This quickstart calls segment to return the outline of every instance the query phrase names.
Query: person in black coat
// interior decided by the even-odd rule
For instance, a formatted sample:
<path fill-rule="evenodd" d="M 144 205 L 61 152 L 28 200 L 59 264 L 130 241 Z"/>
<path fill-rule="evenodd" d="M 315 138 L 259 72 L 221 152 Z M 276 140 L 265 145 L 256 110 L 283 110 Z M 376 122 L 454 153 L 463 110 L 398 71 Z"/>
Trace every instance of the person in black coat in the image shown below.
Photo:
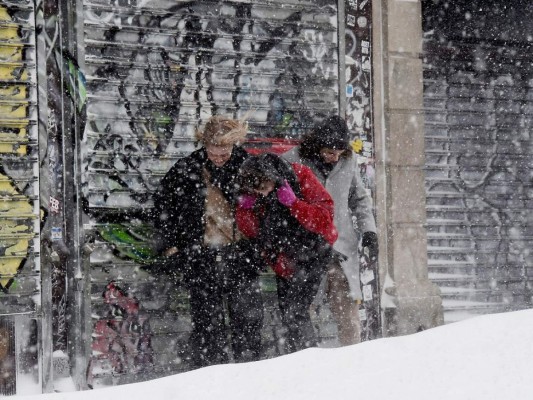
<path fill-rule="evenodd" d="M 310 168 L 332 197 L 335 205 L 334 219 L 339 236 L 333 246 L 336 251 L 344 255 L 344 259 L 334 258 L 328 267 L 325 291 L 332 315 L 337 325 L 339 343 L 344 346 L 359 343 L 361 339 L 361 326 L 359 314 L 359 306 L 363 299 L 363 293 L 361 289 L 360 272 L 359 238 L 362 234 L 362 247 L 368 247 L 369 257 L 373 260 L 377 259 L 378 249 L 378 240 L 371 196 L 368 194 L 360 174 L 356 155 L 350 147 L 350 132 L 344 119 L 338 116 L 331 116 L 314 126 L 312 130 L 304 136 L 300 145 L 282 155 L 287 161 L 304 164 Z"/>
<path fill-rule="evenodd" d="M 287 331 L 284 336 L 285 348 L 288 353 L 319 345 L 310 316 L 310 307 L 326 272 L 326 268 L 333 255 L 331 247 L 337 238 L 337 231 L 334 225 L 334 206 L 333 199 L 308 167 L 297 163 L 292 164 L 273 154 L 264 154 L 248 158 L 242 165 L 239 174 L 242 193 L 239 199 L 236 215 L 237 225 L 248 238 L 257 238 L 260 251 L 265 260 L 272 268 L 276 275 L 278 299 L 282 322 Z"/>
<path fill-rule="evenodd" d="M 161 181 L 160 190 L 154 198 L 156 219 L 156 226 L 161 234 L 160 245 L 162 254 L 170 260 L 170 264 L 183 275 L 185 283 L 189 290 L 192 325 L 190 340 L 192 364 L 196 367 L 229 362 L 226 325 L 223 301 L 227 300 L 233 357 L 236 362 L 259 360 L 261 353 L 261 332 L 263 321 L 263 304 L 258 279 L 260 267 L 256 259 L 252 242 L 246 239 L 237 228 L 234 217 L 237 192 L 235 179 L 241 165 L 248 156 L 239 144 L 244 141 L 247 131 L 247 124 L 241 121 L 215 115 L 209 119 L 202 131 L 197 131 L 196 136 L 202 147 L 176 163 Z"/>

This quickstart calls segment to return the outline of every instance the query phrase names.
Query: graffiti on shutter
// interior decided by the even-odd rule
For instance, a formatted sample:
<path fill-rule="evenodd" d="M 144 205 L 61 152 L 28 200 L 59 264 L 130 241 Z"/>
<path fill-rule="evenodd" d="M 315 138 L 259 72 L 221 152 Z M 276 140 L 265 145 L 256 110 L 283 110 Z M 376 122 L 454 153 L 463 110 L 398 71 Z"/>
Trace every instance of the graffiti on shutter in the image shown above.
<path fill-rule="evenodd" d="M 29 3 L 17 2 L 17 6 L 3 5 L 0 1 L 0 228 L 0 289 L 3 294 L 0 298 L 2 314 L 30 311 L 35 309 L 34 297 L 38 292 L 38 242 L 35 237 L 38 216 L 35 211 L 38 207 L 38 191 L 36 169 L 37 158 L 35 108 L 35 60 L 34 31 L 31 18 L 33 11 Z"/>
<path fill-rule="evenodd" d="M 38 348 L 32 334 L 36 316 L 40 303 L 39 233 L 38 161 L 36 119 L 36 105 L 35 38 L 33 1 L 0 2 L 0 371 L 0 394 L 5 395 L 17 394 L 17 377 L 24 373 L 37 374 Z M 30 343 L 24 341 L 31 336 Z"/>
<path fill-rule="evenodd" d="M 442 40 L 446 34 L 453 34 L 446 21 L 456 22 L 456 16 L 438 16 L 428 7 L 426 17 L 428 34 L 425 42 L 424 96 L 426 136 L 426 180 L 429 277 L 441 287 L 446 322 L 456 321 L 473 315 L 530 308 L 532 304 L 532 263 L 533 227 L 531 217 L 531 170 L 532 162 L 530 133 L 533 126 L 532 88 L 533 76 L 530 66 L 533 60 L 531 43 L 527 41 L 509 43 L 495 39 L 491 28 L 486 39 L 470 38 Z M 498 33 L 511 29 L 514 22 L 500 17 Z M 495 25 L 474 20 L 470 23 L 482 31 Z M 521 2 L 512 2 L 514 7 L 524 7 Z"/>
<path fill-rule="evenodd" d="M 186 293 L 182 289 L 149 274 L 138 266 L 152 263 L 150 213 L 153 192 L 158 188 L 159 181 L 175 162 L 195 148 L 194 130 L 214 114 L 248 118 L 251 138 L 298 138 L 318 120 L 338 109 L 337 2 L 329 0 L 311 1 L 198 1 L 177 2 L 161 0 L 135 1 L 86 0 L 83 11 L 85 40 L 84 70 L 86 77 L 87 112 L 82 153 L 82 191 L 84 210 L 90 221 L 84 233 L 94 249 L 87 261 L 91 276 L 91 303 L 95 330 L 108 315 L 108 308 L 101 296 L 109 282 L 114 281 L 140 304 L 140 309 L 150 317 L 154 363 L 151 374 L 184 369 L 183 359 L 190 322 Z M 93 353 L 93 360 L 100 362 L 94 382 L 118 379 L 128 382 L 127 374 L 142 370 L 138 365 L 128 371 L 114 367 L 111 354 L 106 365 L 103 355 Z M 144 368 L 143 377 L 151 375 Z"/>

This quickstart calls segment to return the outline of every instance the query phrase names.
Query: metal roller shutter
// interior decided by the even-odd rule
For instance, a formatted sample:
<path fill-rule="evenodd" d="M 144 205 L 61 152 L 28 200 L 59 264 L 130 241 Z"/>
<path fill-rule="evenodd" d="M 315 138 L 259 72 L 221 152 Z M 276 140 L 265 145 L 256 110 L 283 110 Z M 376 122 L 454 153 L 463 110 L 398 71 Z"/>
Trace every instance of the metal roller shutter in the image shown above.
<path fill-rule="evenodd" d="M 425 44 L 425 61 L 426 171 L 429 277 L 439 285 L 442 291 L 446 322 L 456 321 L 473 315 L 526 308 L 532 306 L 533 262 L 530 250 L 533 244 L 532 193 L 531 181 L 533 160 L 531 131 L 533 126 L 533 50 L 529 42 L 508 42 L 491 38 L 468 39 L 455 37 L 451 40 L 439 40 L 447 27 L 434 22 Z M 483 25 L 481 17 L 471 22 L 483 36 L 483 28 L 489 29 L 489 24 Z M 503 31 L 511 28 L 512 22 L 503 16 L 498 19 Z M 467 11 L 458 4 L 458 10 Z M 471 32 L 466 26 L 462 32 Z M 484 10 L 490 9 L 487 3 Z"/>
<path fill-rule="evenodd" d="M 93 250 L 84 261 L 91 283 L 91 311 L 93 321 L 93 344 L 90 372 L 94 384 L 135 380 L 186 369 L 180 358 L 185 347 L 189 323 L 185 293 L 138 267 L 151 261 L 149 218 L 151 196 L 159 181 L 177 159 L 193 150 L 194 129 L 214 113 L 248 118 L 252 137 L 274 137 L 297 138 L 316 120 L 338 110 L 337 1 L 178 1 L 92 0 L 83 2 L 84 40 L 84 66 L 87 82 L 87 114 L 82 151 L 82 195 L 85 208 L 84 235 Z M 118 309 L 101 295 L 113 280 L 127 300 L 139 305 L 142 312 L 135 323 L 141 328 L 135 333 L 112 315 Z M 97 341 L 105 336 L 109 326 L 122 330 L 112 345 L 136 348 L 132 351 L 101 351 L 110 344 Z M 138 346 L 150 336 L 153 358 Z M 277 345 L 274 331 L 269 339 L 273 348 Z M 267 322 L 274 326 L 276 316 L 272 314 Z M 146 362 L 137 362 L 140 355 Z M 271 282 L 265 279 L 267 290 Z"/>
<path fill-rule="evenodd" d="M 23 374 L 35 374 L 36 382 L 40 382 L 38 362 L 40 358 L 37 329 L 41 301 L 39 247 L 39 176 L 38 171 L 36 66 L 34 6 L 32 0 L 22 1 L 0 1 L 0 340 L 2 344 L 0 354 L 0 395 L 19 394 L 16 383 Z"/>

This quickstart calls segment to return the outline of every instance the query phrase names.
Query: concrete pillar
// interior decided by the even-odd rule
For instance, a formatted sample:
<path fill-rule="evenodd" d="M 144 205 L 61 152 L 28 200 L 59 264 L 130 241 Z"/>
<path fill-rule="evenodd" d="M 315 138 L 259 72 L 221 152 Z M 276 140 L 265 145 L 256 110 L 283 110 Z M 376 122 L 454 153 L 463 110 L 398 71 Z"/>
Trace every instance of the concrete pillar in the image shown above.
<path fill-rule="evenodd" d="M 424 124 L 423 101 L 421 5 L 419 0 L 373 0 L 374 131 L 376 151 L 376 205 L 380 238 L 380 269 L 383 285 L 384 336 L 408 334 L 439 325 L 443 323 L 442 304 L 438 287 L 428 280 L 427 266 L 426 207 L 424 180 Z"/>

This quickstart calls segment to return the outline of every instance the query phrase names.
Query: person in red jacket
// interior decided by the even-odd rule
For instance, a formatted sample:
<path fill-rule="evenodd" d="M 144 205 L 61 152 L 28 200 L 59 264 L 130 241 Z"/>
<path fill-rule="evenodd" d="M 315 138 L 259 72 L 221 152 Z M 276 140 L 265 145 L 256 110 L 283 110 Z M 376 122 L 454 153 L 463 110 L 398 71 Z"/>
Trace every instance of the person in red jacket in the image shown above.
<path fill-rule="evenodd" d="M 338 235 L 333 222 L 333 214 L 334 206 L 332 198 L 308 167 L 296 163 L 292 164 L 273 154 L 268 153 L 248 158 L 241 166 L 239 173 L 239 180 L 241 191 L 236 212 L 236 219 L 239 229 L 246 237 L 258 239 L 262 256 L 276 273 L 278 299 L 283 325 L 287 328 L 286 349 L 289 353 L 317 345 L 317 339 L 310 319 L 309 308 L 315 296 L 328 264 L 332 257 L 332 246 Z"/>

